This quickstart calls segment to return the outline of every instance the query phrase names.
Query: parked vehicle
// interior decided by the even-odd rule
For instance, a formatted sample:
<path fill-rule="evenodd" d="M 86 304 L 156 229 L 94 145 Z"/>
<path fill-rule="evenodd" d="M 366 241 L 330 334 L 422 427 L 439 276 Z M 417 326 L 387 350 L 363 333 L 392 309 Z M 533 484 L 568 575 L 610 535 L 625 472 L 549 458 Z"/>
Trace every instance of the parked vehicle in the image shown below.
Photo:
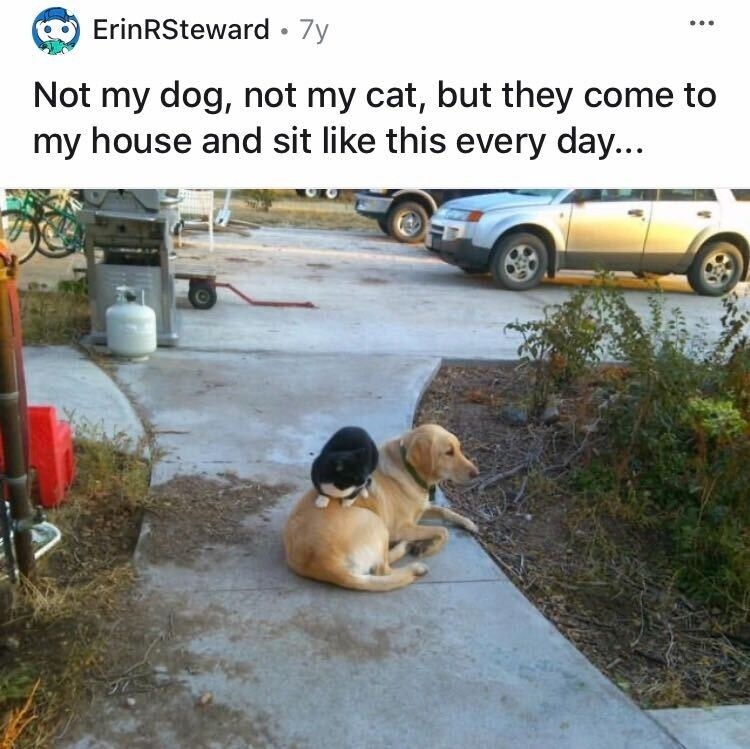
<path fill-rule="evenodd" d="M 473 189 L 469 190 L 453 189 L 373 189 L 360 191 L 356 194 L 355 209 L 358 214 L 376 220 L 381 230 L 400 242 L 414 244 L 424 242 L 429 219 L 444 202 L 457 198 L 483 194 L 498 191 L 487 189 Z"/>
<path fill-rule="evenodd" d="M 692 289 L 701 295 L 718 296 L 727 293 L 748 276 L 750 256 L 750 190 L 714 189 L 544 189 L 516 190 L 446 202 L 434 216 L 425 242 L 429 251 L 468 273 L 490 273 L 499 287 L 519 291 L 536 287 L 546 275 L 553 277 L 559 269 L 601 269 L 648 274 L 685 274 Z"/>

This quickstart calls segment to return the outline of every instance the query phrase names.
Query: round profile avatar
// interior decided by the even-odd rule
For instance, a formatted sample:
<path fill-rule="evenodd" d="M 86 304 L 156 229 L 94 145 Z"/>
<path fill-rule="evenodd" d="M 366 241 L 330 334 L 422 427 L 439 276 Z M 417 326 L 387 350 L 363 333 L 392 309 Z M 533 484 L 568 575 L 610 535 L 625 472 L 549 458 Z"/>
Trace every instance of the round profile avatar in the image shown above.
<path fill-rule="evenodd" d="M 36 46 L 46 54 L 52 55 L 67 54 L 74 48 L 80 38 L 80 30 L 77 18 L 62 7 L 51 7 L 39 13 L 33 22 L 32 35 Z"/>

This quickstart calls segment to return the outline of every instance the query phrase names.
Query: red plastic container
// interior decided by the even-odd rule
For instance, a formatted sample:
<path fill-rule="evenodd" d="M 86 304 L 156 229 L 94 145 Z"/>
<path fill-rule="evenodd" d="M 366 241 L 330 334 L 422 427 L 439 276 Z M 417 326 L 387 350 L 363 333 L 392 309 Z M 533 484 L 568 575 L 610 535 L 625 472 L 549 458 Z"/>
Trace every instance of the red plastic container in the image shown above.
<path fill-rule="evenodd" d="M 57 419 L 55 407 L 50 406 L 30 406 L 28 410 L 29 418 L 29 459 L 30 469 L 34 469 L 36 473 L 35 491 L 40 503 L 46 508 L 56 507 L 64 501 L 66 491 L 71 485 L 75 475 L 75 467 L 71 429 L 69 424 Z M 3 455 L 0 451 L 0 468 L 4 467 Z"/>

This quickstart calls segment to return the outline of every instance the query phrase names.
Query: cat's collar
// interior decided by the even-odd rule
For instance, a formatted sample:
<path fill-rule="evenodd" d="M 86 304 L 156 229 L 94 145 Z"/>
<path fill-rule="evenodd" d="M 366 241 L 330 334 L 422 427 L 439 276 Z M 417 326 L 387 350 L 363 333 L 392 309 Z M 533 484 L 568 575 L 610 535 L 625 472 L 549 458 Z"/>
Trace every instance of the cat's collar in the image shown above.
<path fill-rule="evenodd" d="M 347 501 L 348 500 L 352 500 L 359 496 L 362 491 L 369 488 L 372 482 L 372 478 L 368 477 L 364 484 L 354 489 L 349 495 L 343 496 L 334 496 L 325 494 L 320 487 L 316 483 L 316 488 L 321 496 L 325 496 L 329 499 L 335 499 Z"/>
<path fill-rule="evenodd" d="M 407 451 L 402 441 L 399 444 L 401 458 L 409 474 L 420 487 L 428 492 L 430 502 L 435 502 L 436 485 L 431 485 L 427 484 L 407 458 Z"/>

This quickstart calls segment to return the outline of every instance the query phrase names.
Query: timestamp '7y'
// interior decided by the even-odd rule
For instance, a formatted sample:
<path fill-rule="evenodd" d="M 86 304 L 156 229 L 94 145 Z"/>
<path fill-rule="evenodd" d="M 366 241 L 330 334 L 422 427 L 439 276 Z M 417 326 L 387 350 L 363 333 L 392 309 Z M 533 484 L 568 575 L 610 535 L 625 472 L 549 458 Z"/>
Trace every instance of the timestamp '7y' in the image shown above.
<path fill-rule="evenodd" d="M 329 29 L 329 23 L 323 24 L 316 23 L 315 19 L 307 18 L 305 19 L 300 19 L 300 23 L 304 25 L 304 31 L 302 37 L 303 41 L 309 39 L 319 45 L 324 41 Z"/>

